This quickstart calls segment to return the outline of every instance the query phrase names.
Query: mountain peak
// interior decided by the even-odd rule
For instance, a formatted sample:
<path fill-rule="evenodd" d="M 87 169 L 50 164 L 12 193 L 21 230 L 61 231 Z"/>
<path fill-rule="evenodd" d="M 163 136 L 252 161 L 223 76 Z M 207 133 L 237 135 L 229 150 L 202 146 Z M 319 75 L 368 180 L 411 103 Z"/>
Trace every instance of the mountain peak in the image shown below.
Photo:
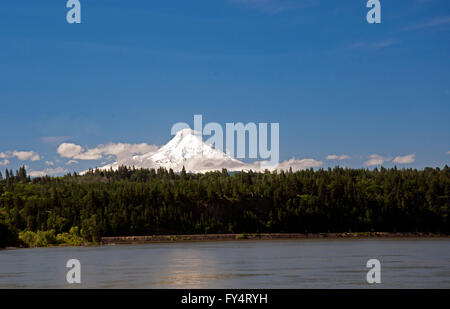
<path fill-rule="evenodd" d="M 183 137 L 189 135 L 200 135 L 201 133 L 190 128 L 180 129 L 176 134 L 175 137 Z"/>
<path fill-rule="evenodd" d="M 209 144 L 203 141 L 200 133 L 189 128 L 178 131 L 171 140 L 156 151 L 136 156 L 127 160 L 118 161 L 112 164 L 102 167 L 102 169 L 107 169 L 111 168 L 116 169 L 121 165 L 132 166 L 139 168 L 157 168 L 162 167 L 168 169 L 172 169 L 176 172 L 182 171 L 183 165 L 188 172 L 204 172 L 218 170 L 225 168 L 229 170 L 240 170 L 244 167 L 244 163 L 233 158 L 219 149 L 215 149 Z"/>

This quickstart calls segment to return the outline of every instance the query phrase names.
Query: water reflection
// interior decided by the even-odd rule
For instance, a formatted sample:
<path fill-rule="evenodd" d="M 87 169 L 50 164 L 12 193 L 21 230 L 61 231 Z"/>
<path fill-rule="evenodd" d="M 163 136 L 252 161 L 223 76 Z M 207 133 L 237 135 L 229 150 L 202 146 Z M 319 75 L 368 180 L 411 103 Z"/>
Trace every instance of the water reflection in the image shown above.
<path fill-rule="evenodd" d="M 155 277 L 162 278 L 155 283 L 155 285 L 163 287 L 186 288 L 207 288 L 206 282 L 220 279 L 220 274 L 216 272 L 219 267 L 218 262 L 214 255 L 212 255 L 210 251 L 206 250 L 201 251 L 183 248 L 177 248 L 170 251 L 167 257 L 167 262 L 161 267 Z"/>

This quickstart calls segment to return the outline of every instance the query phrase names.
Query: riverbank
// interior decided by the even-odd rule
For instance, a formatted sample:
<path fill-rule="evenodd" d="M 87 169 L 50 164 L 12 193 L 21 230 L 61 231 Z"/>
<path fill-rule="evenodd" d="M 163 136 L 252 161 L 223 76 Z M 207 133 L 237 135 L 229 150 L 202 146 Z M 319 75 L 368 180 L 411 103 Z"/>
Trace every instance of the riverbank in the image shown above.
<path fill-rule="evenodd" d="M 138 236 L 126 236 L 102 237 L 99 242 L 90 242 L 66 243 L 26 246 L 9 246 L 1 249 L 11 249 L 47 247 L 81 247 L 123 244 L 165 243 L 181 242 L 224 241 L 249 240 L 282 240 L 305 239 L 353 239 L 376 238 L 450 238 L 450 234 L 440 233 L 404 232 L 391 233 L 389 232 L 358 232 L 350 233 L 345 233 L 256 233 L 226 234 L 197 234 L 175 235 L 160 235 Z"/>
<path fill-rule="evenodd" d="M 415 232 L 399 233 L 377 232 L 362 232 L 358 233 L 309 233 L 305 234 L 299 233 L 254 233 L 232 234 L 204 234 L 182 235 L 162 235 L 140 236 L 106 237 L 101 237 L 101 244 L 104 245 L 125 244 L 146 243 L 176 242 L 199 241 L 220 241 L 243 240 L 272 240 L 295 239 L 322 239 L 363 238 L 413 238 L 417 237 L 424 238 L 433 238 L 442 237 L 446 238 L 450 236 L 449 234 L 426 233 Z"/>

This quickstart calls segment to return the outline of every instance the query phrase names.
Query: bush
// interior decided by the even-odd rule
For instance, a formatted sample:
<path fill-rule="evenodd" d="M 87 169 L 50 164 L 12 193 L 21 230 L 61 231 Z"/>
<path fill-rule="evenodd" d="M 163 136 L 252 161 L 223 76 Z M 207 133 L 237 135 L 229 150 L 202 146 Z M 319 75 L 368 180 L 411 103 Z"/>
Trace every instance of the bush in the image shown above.
<path fill-rule="evenodd" d="M 85 244 L 86 240 L 80 236 L 80 232 L 78 227 L 74 226 L 68 232 L 56 234 L 54 230 L 32 232 L 34 231 L 24 231 L 19 233 L 19 238 L 26 246 L 31 247 L 44 247 L 52 245 L 59 245 L 64 244 L 68 245 L 77 246 Z"/>
<path fill-rule="evenodd" d="M 23 242 L 23 243 L 29 247 L 45 247 L 51 245 L 55 245 L 59 243 L 56 238 L 55 234 L 55 230 L 50 230 L 48 231 L 39 231 L 35 232 L 29 231 L 24 231 L 19 233 L 19 237 Z"/>
<path fill-rule="evenodd" d="M 76 246 L 82 245 L 86 242 L 85 239 L 80 236 L 79 228 L 76 226 L 72 226 L 69 232 L 70 233 L 61 233 L 56 236 L 57 241 L 61 243 Z"/>

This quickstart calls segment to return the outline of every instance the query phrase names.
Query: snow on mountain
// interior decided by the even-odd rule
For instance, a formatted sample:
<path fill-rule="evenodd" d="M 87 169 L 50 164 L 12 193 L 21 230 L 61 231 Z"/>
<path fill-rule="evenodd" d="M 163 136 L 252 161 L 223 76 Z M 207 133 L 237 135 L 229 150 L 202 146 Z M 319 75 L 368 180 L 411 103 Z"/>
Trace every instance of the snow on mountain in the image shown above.
<path fill-rule="evenodd" d="M 234 158 L 220 150 L 214 148 L 209 144 L 203 141 L 200 136 L 193 129 L 182 129 L 168 143 L 156 150 L 141 155 L 137 155 L 126 157 L 117 157 L 117 162 L 100 167 L 100 169 L 107 170 L 111 168 L 115 170 L 121 165 L 138 168 L 153 168 L 157 169 L 161 167 L 171 169 L 175 172 L 180 172 L 184 166 L 187 172 L 200 173 L 211 171 L 221 170 L 225 168 L 229 171 L 246 171 L 251 170 L 255 171 L 274 170 L 289 170 L 290 168 L 295 171 L 313 167 L 319 167 L 324 163 L 313 159 L 297 159 L 293 158 L 282 162 L 274 166 L 267 165 L 268 161 L 256 161 L 252 163 L 245 163 Z"/>
<path fill-rule="evenodd" d="M 203 141 L 199 135 L 192 129 L 182 129 L 169 142 L 156 151 L 119 160 L 111 164 L 101 167 L 101 169 L 117 169 L 120 165 L 133 166 L 137 168 L 156 168 L 163 167 L 167 169 L 172 169 L 176 172 L 182 171 L 183 165 L 188 172 L 204 172 L 218 170 L 225 168 L 231 171 L 246 169 L 246 164 L 233 158 L 227 154 L 217 149 L 215 149 L 209 144 Z"/>

